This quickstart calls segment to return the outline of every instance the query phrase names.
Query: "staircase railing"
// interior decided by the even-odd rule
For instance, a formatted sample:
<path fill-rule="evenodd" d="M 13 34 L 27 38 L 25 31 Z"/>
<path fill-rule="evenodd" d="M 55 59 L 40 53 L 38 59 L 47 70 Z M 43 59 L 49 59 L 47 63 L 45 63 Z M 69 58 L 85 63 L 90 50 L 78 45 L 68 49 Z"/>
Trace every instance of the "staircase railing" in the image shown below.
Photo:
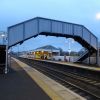
<path fill-rule="evenodd" d="M 82 48 L 78 53 L 78 57 L 79 56 L 74 62 L 78 62 L 78 60 L 84 56 L 89 52 L 86 48 Z"/>

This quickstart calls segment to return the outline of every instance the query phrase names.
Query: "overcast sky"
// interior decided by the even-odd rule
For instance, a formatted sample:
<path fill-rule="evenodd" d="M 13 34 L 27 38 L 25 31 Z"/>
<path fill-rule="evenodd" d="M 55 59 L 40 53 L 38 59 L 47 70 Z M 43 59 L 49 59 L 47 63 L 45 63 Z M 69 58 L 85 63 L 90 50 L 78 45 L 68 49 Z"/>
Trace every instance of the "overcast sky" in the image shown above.
<path fill-rule="evenodd" d="M 96 17 L 95 17 L 98 12 L 100 12 L 100 0 L 0 0 L 0 31 L 6 31 L 8 26 L 14 25 L 15 24 L 38 16 L 43 17 L 60 20 L 68 22 L 76 23 L 81 24 L 85 26 L 94 34 L 100 39 L 100 20 L 97 20 Z M 65 41 L 67 40 L 63 38 L 50 37 L 40 36 L 35 39 L 32 39 L 23 44 L 24 45 L 23 48 L 25 47 L 28 49 L 36 48 L 43 45 L 50 44 L 55 45 L 53 46 L 64 48 L 62 49 L 66 50 L 68 49 L 68 45 L 67 47 Z M 76 50 L 76 42 L 74 46 L 72 43 L 72 49 Z M 80 47 L 79 44 L 78 47 Z"/>

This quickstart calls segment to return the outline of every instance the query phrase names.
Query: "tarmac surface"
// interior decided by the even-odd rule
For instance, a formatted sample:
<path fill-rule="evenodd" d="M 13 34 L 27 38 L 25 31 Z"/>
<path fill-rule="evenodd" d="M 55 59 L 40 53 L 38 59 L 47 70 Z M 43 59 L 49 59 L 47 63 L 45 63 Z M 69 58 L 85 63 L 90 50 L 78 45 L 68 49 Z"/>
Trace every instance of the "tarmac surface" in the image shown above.
<path fill-rule="evenodd" d="M 36 84 L 25 72 L 15 61 L 12 61 L 11 66 L 9 69 L 10 69 L 8 74 L 6 75 L 1 75 L 0 73 L 0 100 L 51 100 L 51 98 Z"/>

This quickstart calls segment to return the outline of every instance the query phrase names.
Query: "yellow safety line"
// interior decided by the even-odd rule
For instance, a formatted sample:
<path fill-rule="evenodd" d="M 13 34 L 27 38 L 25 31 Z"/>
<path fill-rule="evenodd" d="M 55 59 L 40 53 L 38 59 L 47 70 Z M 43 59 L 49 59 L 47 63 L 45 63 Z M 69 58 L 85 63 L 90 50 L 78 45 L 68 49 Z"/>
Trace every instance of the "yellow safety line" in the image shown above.
<path fill-rule="evenodd" d="M 51 89 L 53 88 L 49 88 L 51 87 L 47 85 L 44 81 L 39 78 L 39 76 L 36 76 L 34 73 L 34 71 L 32 71 L 32 68 L 26 64 L 14 58 L 11 58 L 14 60 L 19 64 L 21 68 L 23 68 L 30 77 L 38 84 L 40 88 L 42 88 L 45 93 L 53 100 L 65 100 L 53 90 Z"/>

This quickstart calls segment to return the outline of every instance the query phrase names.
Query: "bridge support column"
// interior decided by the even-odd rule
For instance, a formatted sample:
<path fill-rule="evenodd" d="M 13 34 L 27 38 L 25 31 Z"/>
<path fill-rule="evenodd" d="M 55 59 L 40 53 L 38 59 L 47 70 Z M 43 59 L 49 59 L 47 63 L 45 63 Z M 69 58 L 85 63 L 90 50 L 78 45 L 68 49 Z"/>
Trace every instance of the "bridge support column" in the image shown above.
<path fill-rule="evenodd" d="M 89 56 L 89 65 L 90 63 L 90 51 L 89 54 L 88 58 Z"/>
<path fill-rule="evenodd" d="M 99 46 L 96 54 L 96 57 L 97 65 L 100 66 L 100 61 L 99 63 L 100 59 L 99 54 L 100 56 L 99 52 L 100 54 L 99 50 Z"/>

